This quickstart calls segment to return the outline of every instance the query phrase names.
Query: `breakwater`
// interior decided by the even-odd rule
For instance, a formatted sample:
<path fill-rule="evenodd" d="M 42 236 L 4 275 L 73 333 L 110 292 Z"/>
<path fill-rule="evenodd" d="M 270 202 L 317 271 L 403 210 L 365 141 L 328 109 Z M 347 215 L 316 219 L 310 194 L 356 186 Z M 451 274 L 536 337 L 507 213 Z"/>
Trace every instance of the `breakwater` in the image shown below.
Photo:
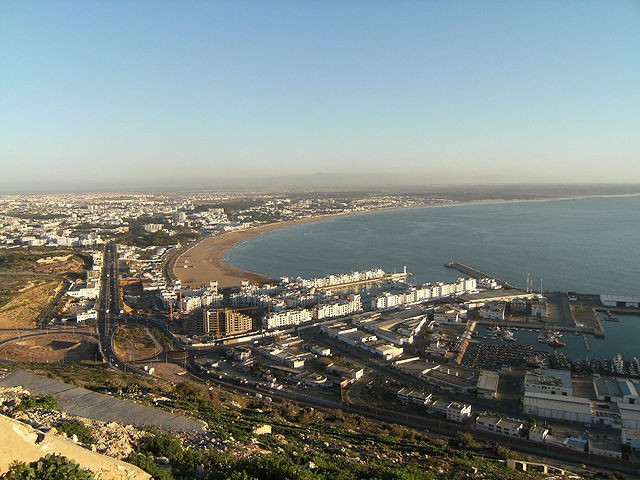
<path fill-rule="evenodd" d="M 501 280 L 492 275 L 488 274 L 464 264 L 456 262 L 450 262 L 444 265 L 447 268 L 456 270 L 469 276 L 477 279 L 488 278 L 492 278 L 498 282 L 503 288 L 510 289 L 516 289 L 518 288 L 509 283 L 503 280 Z"/>

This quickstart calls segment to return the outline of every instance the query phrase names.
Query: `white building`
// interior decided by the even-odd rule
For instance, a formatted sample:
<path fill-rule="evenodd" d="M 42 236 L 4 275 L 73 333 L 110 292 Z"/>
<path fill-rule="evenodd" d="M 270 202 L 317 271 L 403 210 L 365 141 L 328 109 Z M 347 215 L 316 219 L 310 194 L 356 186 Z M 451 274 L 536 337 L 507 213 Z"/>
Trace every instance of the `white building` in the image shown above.
<path fill-rule="evenodd" d="M 85 284 L 74 284 L 66 293 L 70 296 L 74 298 L 89 299 L 98 299 L 100 292 L 100 282 L 88 282 Z"/>
<path fill-rule="evenodd" d="M 305 309 L 298 310 L 286 310 L 278 312 L 275 312 L 265 315 L 262 320 L 264 328 L 270 329 L 292 325 L 298 325 L 312 320 L 312 315 L 310 311 Z"/>
<path fill-rule="evenodd" d="M 531 315 L 537 317 L 548 317 L 548 308 L 546 299 L 542 298 L 530 302 L 531 308 Z"/>
<path fill-rule="evenodd" d="M 543 426 L 535 426 L 529 430 L 529 440 L 540 442 L 545 442 L 546 439 L 549 433 L 549 429 Z"/>
<path fill-rule="evenodd" d="M 477 393 L 478 397 L 483 398 L 495 398 L 497 394 L 498 387 L 499 381 L 499 375 L 497 372 L 482 370 L 478 378 L 477 387 Z"/>
<path fill-rule="evenodd" d="M 597 398 L 602 401 L 617 402 L 629 404 L 640 404 L 640 382 L 634 382 L 630 380 L 626 380 L 604 377 L 594 377 L 593 383 Z"/>
<path fill-rule="evenodd" d="M 327 372 L 347 379 L 358 380 L 364 375 L 364 371 L 362 368 L 348 367 L 344 367 L 333 363 L 327 366 Z"/>
<path fill-rule="evenodd" d="M 479 430 L 491 432 L 504 435 L 517 437 L 522 435 L 524 425 L 521 421 L 514 419 L 505 419 L 500 417 L 488 415 L 479 415 L 475 422 L 475 428 Z"/>
<path fill-rule="evenodd" d="M 402 355 L 403 353 L 403 348 L 401 347 L 389 344 L 385 344 L 376 346 L 371 349 L 372 353 L 381 356 L 384 360 L 389 361 Z"/>
<path fill-rule="evenodd" d="M 540 373 L 527 373 L 524 380 L 525 392 L 532 393 L 546 393 L 554 395 L 569 396 L 573 396 L 573 385 L 570 371 L 547 369 Z"/>
<path fill-rule="evenodd" d="M 182 298 L 180 307 L 183 311 L 190 312 L 198 308 L 202 307 L 202 298 L 199 296 L 187 296 Z"/>
<path fill-rule="evenodd" d="M 459 423 L 463 423 L 472 416 L 472 408 L 470 404 L 463 403 L 459 402 L 451 402 L 447 407 L 446 414 L 447 420 L 452 421 Z"/>
<path fill-rule="evenodd" d="M 634 296 L 627 296 L 605 295 L 601 295 L 600 298 L 602 303 L 605 307 L 618 308 L 640 308 L 640 297 Z"/>
<path fill-rule="evenodd" d="M 437 309 L 434 313 L 434 321 L 437 323 L 458 323 L 460 320 L 460 315 L 458 311 L 454 309 L 446 309 Z"/>
<path fill-rule="evenodd" d="M 486 305 L 485 305 L 479 309 L 479 314 L 481 318 L 494 321 L 504 320 L 505 316 L 505 302 L 492 302 Z"/>
<path fill-rule="evenodd" d="M 398 391 L 396 395 L 397 399 L 404 403 L 412 403 L 420 405 L 426 405 L 431 401 L 432 395 L 421 391 L 412 390 L 406 386 Z"/>
<path fill-rule="evenodd" d="M 362 310 L 361 298 L 360 295 L 354 294 L 356 295 L 349 295 L 347 299 L 335 300 L 327 303 L 316 305 L 313 311 L 313 317 L 319 320 L 327 318 L 332 318 L 336 317 L 347 316 L 358 311 Z"/>
<path fill-rule="evenodd" d="M 472 416 L 472 409 L 471 405 L 459 402 L 448 402 L 440 400 L 437 400 L 432 402 L 429 406 L 429 411 L 446 416 L 447 419 L 459 423 L 463 423 Z"/>
<path fill-rule="evenodd" d="M 97 319 L 97 312 L 98 311 L 91 309 L 87 311 L 82 313 L 77 314 L 76 319 L 78 323 L 84 322 L 89 320 L 93 320 Z"/>
<path fill-rule="evenodd" d="M 622 428 L 621 433 L 621 442 L 626 445 L 632 448 L 633 450 L 640 451 L 640 430 L 626 428 Z"/>
<path fill-rule="evenodd" d="M 526 392 L 523 396 L 523 411 L 527 414 L 542 418 L 548 418 L 588 424 L 592 423 L 592 414 L 591 403 L 589 399 L 580 397 L 556 395 L 549 393 L 542 393 Z"/>
<path fill-rule="evenodd" d="M 149 224 L 144 224 L 143 226 L 143 230 L 150 233 L 154 233 L 162 230 L 163 229 L 163 225 L 161 224 L 157 224 L 151 223 Z"/>

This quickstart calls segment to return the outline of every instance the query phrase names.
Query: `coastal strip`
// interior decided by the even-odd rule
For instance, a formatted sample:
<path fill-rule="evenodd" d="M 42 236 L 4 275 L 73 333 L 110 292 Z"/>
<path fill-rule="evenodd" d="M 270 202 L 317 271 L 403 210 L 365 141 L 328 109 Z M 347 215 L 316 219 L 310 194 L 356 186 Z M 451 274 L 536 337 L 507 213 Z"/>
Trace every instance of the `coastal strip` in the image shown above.
<path fill-rule="evenodd" d="M 232 265 L 225 260 L 225 253 L 236 245 L 262 233 L 293 225 L 317 222 L 335 217 L 346 216 L 350 214 L 343 215 L 323 215 L 295 220 L 273 223 L 245 229 L 233 231 L 219 235 L 206 237 L 200 240 L 177 258 L 173 267 L 173 272 L 176 278 L 184 285 L 194 288 L 212 281 L 217 281 L 220 288 L 238 286 L 244 281 L 263 283 L 270 282 L 270 278 L 261 274 L 241 269 Z"/>
<path fill-rule="evenodd" d="M 439 204 L 414 205 L 409 207 L 394 207 L 374 208 L 369 210 L 316 216 L 288 221 L 272 223 L 203 238 L 177 257 L 174 264 L 166 266 L 183 285 L 195 288 L 213 281 L 217 281 L 220 288 L 238 286 L 244 281 L 248 281 L 261 283 L 270 282 L 270 278 L 262 274 L 241 269 L 228 263 L 224 255 L 236 245 L 262 233 L 292 225 L 318 222 L 332 218 L 368 214 L 386 210 L 392 210 L 410 208 L 439 207 L 452 207 L 464 205 L 481 204 L 524 203 L 600 198 L 632 196 L 640 196 L 640 193 L 621 195 L 592 195 L 560 197 L 546 197 L 530 199 L 491 199 L 464 201 L 455 201 Z"/>

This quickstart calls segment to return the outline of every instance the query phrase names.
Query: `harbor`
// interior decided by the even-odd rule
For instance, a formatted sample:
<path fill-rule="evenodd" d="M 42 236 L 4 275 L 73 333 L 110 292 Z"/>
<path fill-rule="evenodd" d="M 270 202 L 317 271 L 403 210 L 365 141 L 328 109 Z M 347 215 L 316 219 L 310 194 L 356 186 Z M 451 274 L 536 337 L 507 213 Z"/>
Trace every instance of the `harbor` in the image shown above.
<path fill-rule="evenodd" d="M 485 292 L 461 296 L 466 305 L 486 303 L 496 305 L 505 304 L 504 313 L 493 318 L 469 318 L 457 344 L 454 359 L 456 363 L 475 368 L 499 369 L 506 365 L 539 366 L 555 366 L 593 373 L 626 375 L 633 376 L 640 375 L 640 365 L 637 358 L 640 354 L 636 344 L 627 342 L 628 338 L 638 338 L 640 334 L 640 314 L 637 297 L 625 297 L 606 295 L 551 292 L 533 293 L 519 289 L 508 282 L 488 276 L 485 272 L 457 262 L 449 262 L 446 266 L 478 279 L 490 278 L 502 287 L 503 291 L 493 291 L 489 297 Z M 517 310 L 515 305 L 537 301 L 545 303 L 544 313 L 535 315 L 531 311 Z"/>
<path fill-rule="evenodd" d="M 456 270 L 475 279 L 491 278 L 495 279 L 503 288 L 510 289 L 516 289 L 518 288 L 503 280 L 498 279 L 494 276 L 483 272 L 464 264 L 456 262 L 450 262 L 444 265 L 447 268 Z"/>

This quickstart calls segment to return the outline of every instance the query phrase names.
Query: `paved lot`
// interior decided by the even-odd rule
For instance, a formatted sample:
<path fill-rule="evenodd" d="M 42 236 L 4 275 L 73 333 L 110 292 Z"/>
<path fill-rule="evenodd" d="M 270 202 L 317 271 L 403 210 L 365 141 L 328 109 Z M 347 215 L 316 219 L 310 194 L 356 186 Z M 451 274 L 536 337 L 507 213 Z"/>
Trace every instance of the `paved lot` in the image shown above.
<path fill-rule="evenodd" d="M 35 395 L 43 395 L 50 394 L 54 396 L 63 410 L 71 414 L 91 419 L 107 422 L 115 421 L 120 423 L 134 425 L 138 427 L 155 426 L 174 432 L 194 430 L 202 430 L 204 426 L 203 422 L 176 415 L 102 394 L 30 373 L 24 370 L 19 370 L 8 375 L 0 380 L 0 385 L 6 387 L 21 386 Z"/>

